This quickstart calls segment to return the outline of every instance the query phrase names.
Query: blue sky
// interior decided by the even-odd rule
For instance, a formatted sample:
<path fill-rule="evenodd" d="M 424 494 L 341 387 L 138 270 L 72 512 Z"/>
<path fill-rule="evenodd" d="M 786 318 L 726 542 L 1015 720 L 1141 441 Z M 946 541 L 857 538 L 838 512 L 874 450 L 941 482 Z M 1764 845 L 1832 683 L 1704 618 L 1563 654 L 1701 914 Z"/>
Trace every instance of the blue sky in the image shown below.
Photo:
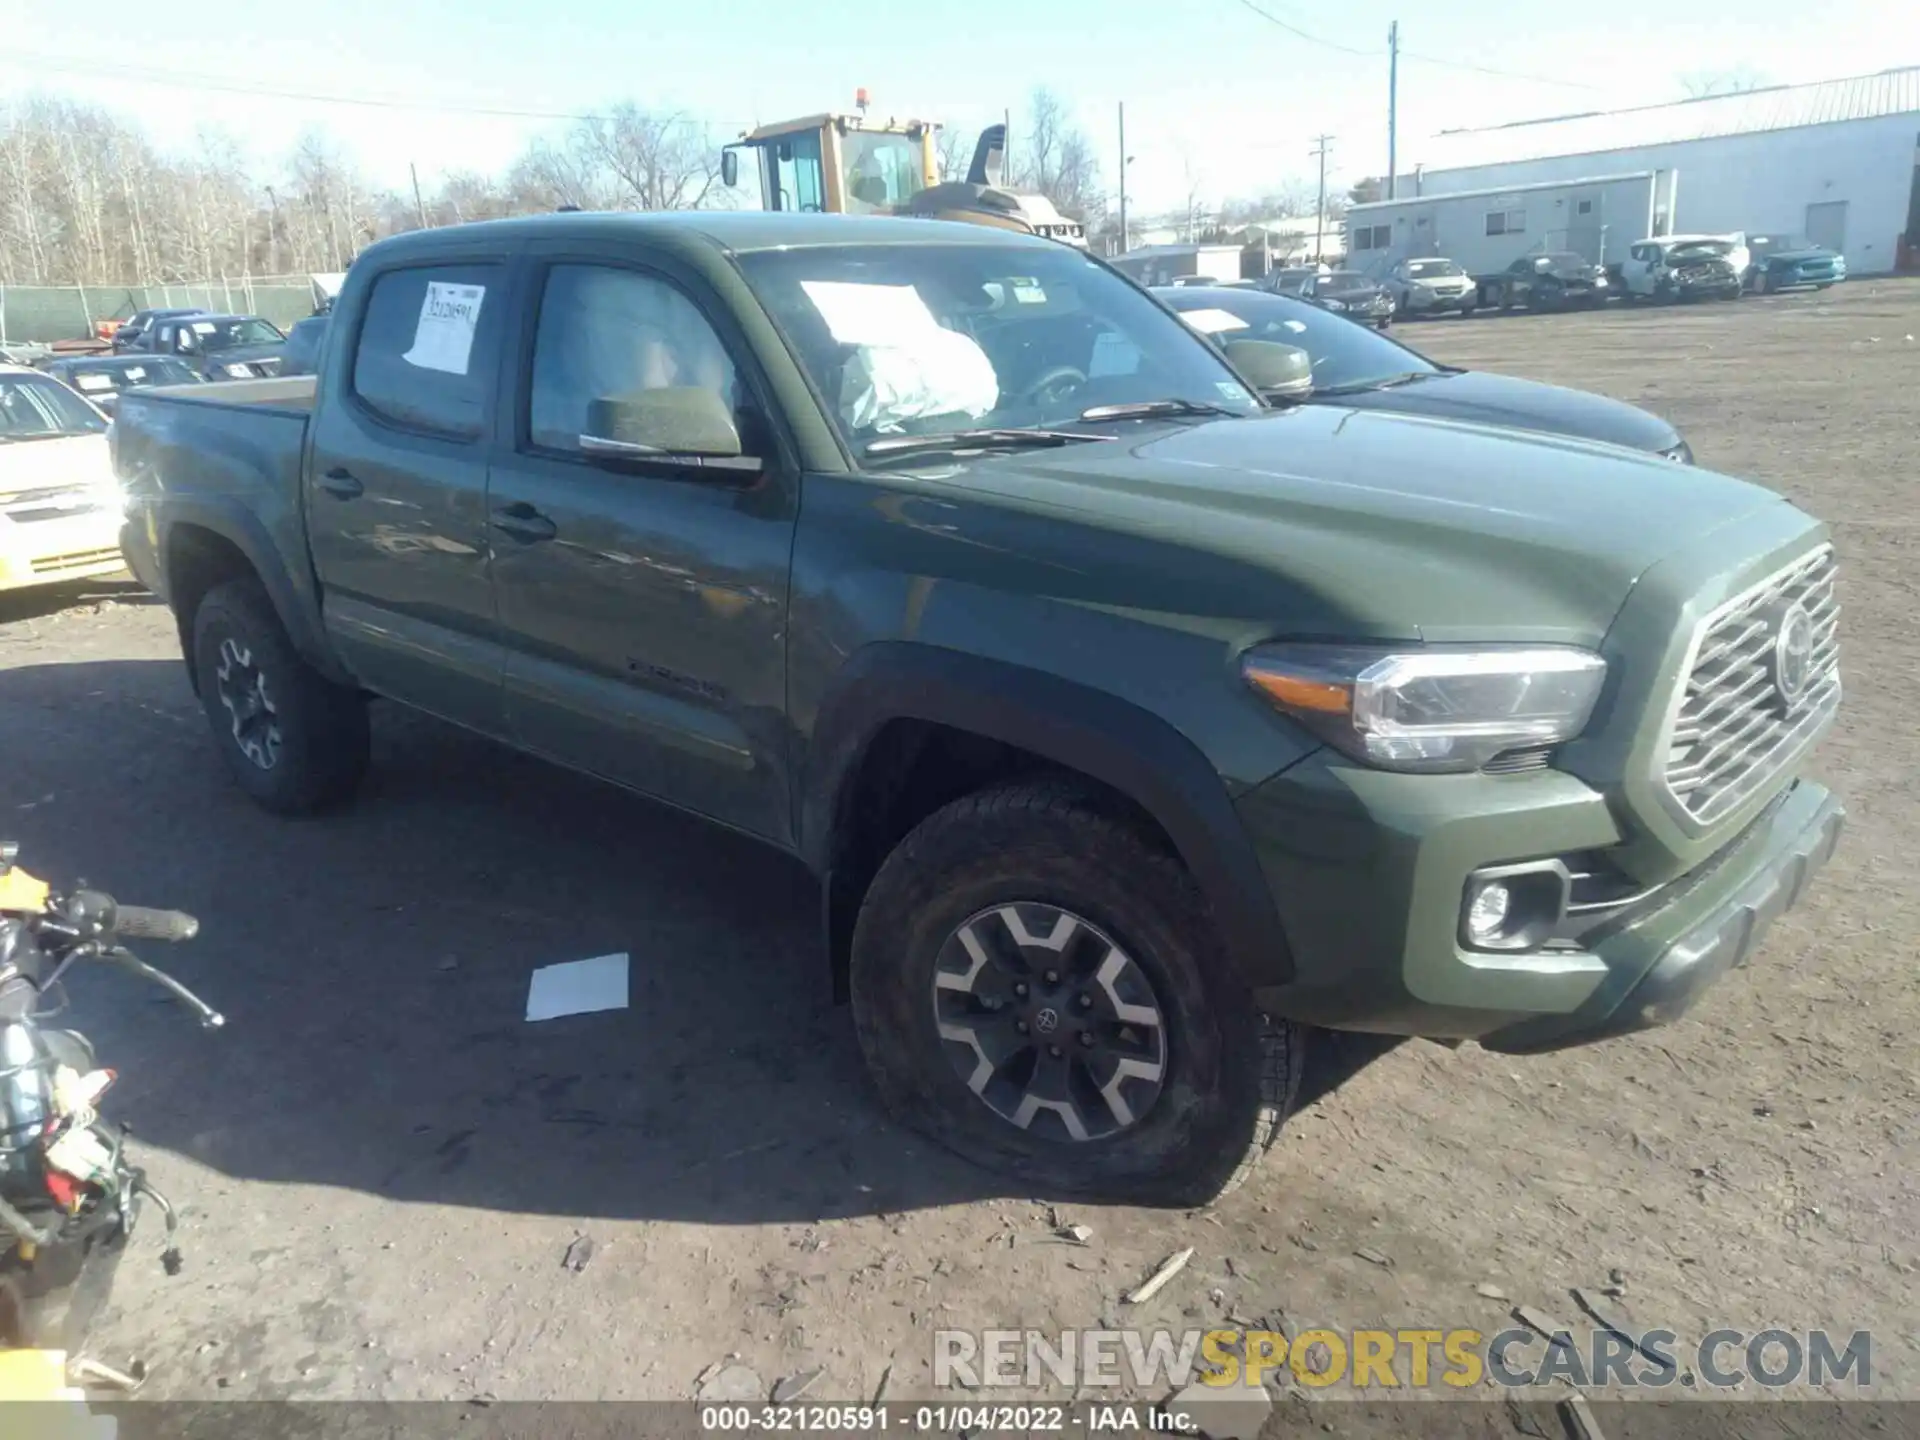
<path fill-rule="evenodd" d="M 1388 22 L 1399 14 L 1403 50 L 1541 78 L 1515 79 L 1403 57 L 1400 96 L 1402 169 L 1421 158 L 1421 137 L 1448 128 L 1676 98 L 1684 75 L 1731 68 L 1785 84 L 1920 62 L 1920 19 L 1894 23 L 1901 0 L 1722 0 L 1722 4 L 1645 6 L 1504 0 L 1356 0 L 1312 6 L 1280 0 L 981 0 L 931 5 L 792 5 L 773 0 L 704 0 L 668 5 L 607 0 L 309 0 L 305 3 L 0 0 L 0 101 L 34 90 L 103 103 L 139 119 L 163 148 L 191 148 L 201 128 L 223 128 L 254 154 L 271 158 L 310 128 L 325 128 L 380 184 L 404 185 L 411 160 L 425 181 L 455 168 L 496 169 L 558 120 L 472 113 L 484 109 L 578 114 L 621 100 L 699 112 L 721 138 L 749 123 L 850 106 L 856 87 L 868 87 L 876 110 L 943 121 L 970 134 L 1009 105 L 1016 116 L 1032 87 L 1045 83 L 1066 99 L 1100 145 L 1106 181 L 1116 172 L 1115 102 L 1126 101 L 1131 195 L 1139 213 L 1185 205 L 1190 186 L 1210 203 L 1312 176 L 1312 136 L 1334 134 L 1331 175 L 1343 182 L 1385 169 L 1386 59 L 1311 43 L 1251 12 L 1248 3 L 1336 45 L 1383 53 Z M 235 87 L 410 102 L 416 109 L 197 91 L 198 76 L 224 77 Z"/>

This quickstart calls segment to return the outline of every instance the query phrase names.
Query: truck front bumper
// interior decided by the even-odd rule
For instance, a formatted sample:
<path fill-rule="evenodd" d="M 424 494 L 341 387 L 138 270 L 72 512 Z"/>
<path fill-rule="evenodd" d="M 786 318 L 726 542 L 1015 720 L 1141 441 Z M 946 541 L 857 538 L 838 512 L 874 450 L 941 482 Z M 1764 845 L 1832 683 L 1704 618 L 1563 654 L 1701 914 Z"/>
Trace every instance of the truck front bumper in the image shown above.
<path fill-rule="evenodd" d="M 1472 875 L 1487 868 L 1561 856 L 1571 868 L 1623 838 L 1603 798 L 1574 777 L 1551 771 L 1521 776 L 1396 776 L 1325 761 L 1324 752 L 1239 801 L 1280 915 L 1293 971 L 1291 981 L 1255 992 L 1267 1013 L 1334 1028 L 1480 1042 L 1489 1048 L 1520 1053 L 1563 1048 L 1670 1022 L 1719 976 L 1748 963 L 1768 925 L 1804 896 L 1812 876 L 1832 853 L 1844 819 L 1839 801 L 1816 783 L 1796 781 L 1706 862 L 1666 884 L 1585 907 L 1550 944 L 1520 953 L 1471 950 L 1462 942 L 1462 913 Z"/>

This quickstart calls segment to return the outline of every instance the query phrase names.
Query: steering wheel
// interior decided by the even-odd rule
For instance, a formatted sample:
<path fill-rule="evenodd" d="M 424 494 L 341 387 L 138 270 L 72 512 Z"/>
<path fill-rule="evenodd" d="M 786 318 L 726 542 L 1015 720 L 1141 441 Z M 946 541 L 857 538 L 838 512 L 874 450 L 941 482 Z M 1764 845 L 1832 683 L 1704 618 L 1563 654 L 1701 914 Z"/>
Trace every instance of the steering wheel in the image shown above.
<path fill-rule="evenodd" d="M 1089 378 L 1084 371 L 1070 365 L 1057 365 L 1046 370 L 1022 390 L 1019 397 L 1024 403 L 1040 405 L 1059 400 L 1087 383 Z"/>

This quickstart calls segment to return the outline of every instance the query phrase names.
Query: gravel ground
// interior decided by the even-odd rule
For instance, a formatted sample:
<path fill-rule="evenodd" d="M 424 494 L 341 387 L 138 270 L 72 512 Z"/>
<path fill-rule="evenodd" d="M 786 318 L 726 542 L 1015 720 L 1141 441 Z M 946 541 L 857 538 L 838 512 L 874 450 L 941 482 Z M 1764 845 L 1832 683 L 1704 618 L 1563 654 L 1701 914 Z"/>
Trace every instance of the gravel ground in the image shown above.
<path fill-rule="evenodd" d="M 1913 460 L 1920 451 L 1920 284 L 1862 280 L 1837 290 L 1688 309 L 1420 323 L 1395 332 L 1440 359 L 1603 391 L 1679 423 L 1705 464 L 1774 486 L 1833 523 L 1843 562 L 1846 711 L 1815 764 L 1849 802 L 1853 828 L 1807 904 L 1777 927 L 1759 958 L 1668 1031 L 1525 1061 L 1426 1045 L 1322 1047 L 1309 1104 L 1255 1180 L 1208 1215 L 1048 1204 L 931 1149 L 885 1122 L 865 1084 L 846 1015 L 824 998 L 807 877 L 754 845 L 419 718 L 381 714 L 374 782 L 350 813 L 294 824 L 259 814 L 219 774 L 162 610 L 128 586 L 102 585 L 0 601 L 0 828 L 24 841 L 30 868 L 202 915 L 203 937 L 163 958 L 230 1017 L 214 1036 L 115 974 L 75 983 L 77 1018 L 124 1077 L 115 1100 L 156 1180 L 184 1209 L 185 1273 L 165 1278 L 153 1235 L 138 1240 L 94 1348 L 109 1361 L 144 1355 L 161 1398 L 684 1398 L 710 1364 L 734 1354 L 766 1383 L 820 1365 L 810 1398 L 928 1394 L 933 1327 L 1177 1325 L 1228 1316 L 1326 1324 L 1501 1328 L 1510 1299 L 1577 1320 L 1568 1292 L 1626 1279 L 1609 1312 L 1629 1327 L 1873 1330 L 1879 1392 L 1920 1394 L 1916 1080 L 1915 884 L 1899 877 L 1919 845 L 1913 716 L 1920 713 Z M 530 967 L 613 950 L 632 954 L 633 1008 L 530 1027 L 520 1021 Z M 1189 1245 L 1193 1262 L 1148 1305 L 1117 1299 L 1170 1252 Z M 1092 1226 L 1086 1247 L 1055 1241 L 1054 1222 Z M 594 1253 L 577 1272 L 562 1261 L 582 1235 Z"/>

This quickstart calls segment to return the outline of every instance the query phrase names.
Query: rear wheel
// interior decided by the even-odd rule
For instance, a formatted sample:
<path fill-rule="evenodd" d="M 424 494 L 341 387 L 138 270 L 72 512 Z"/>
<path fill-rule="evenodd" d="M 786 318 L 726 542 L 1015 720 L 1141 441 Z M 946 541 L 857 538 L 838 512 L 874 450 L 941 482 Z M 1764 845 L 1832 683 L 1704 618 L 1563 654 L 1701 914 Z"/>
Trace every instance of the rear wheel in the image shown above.
<path fill-rule="evenodd" d="M 992 789 L 954 802 L 916 827 L 880 869 L 857 921 L 852 958 L 852 1003 L 859 1041 L 882 1099 L 900 1120 L 973 1161 L 1050 1189 L 1167 1206 L 1205 1203 L 1239 1184 L 1273 1141 L 1299 1090 L 1303 1049 L 1301 1027 L 1261 1017 L 1223 960 L 1198 893 L 1179 862 L 1070 786 L 1039 784 Z"/>
<path fill-rule="evenodd" d="M 365 700 L 357 691 L 331 683 L 300 656 L 260 585 L 245 579 L 218 586 L 203 599 L 195 615 L 193 656 L 201 700 L 223 762 L 240 787 L 264 808 L 283 814 L 309 814 L 345 800 L 355 789 L 369 764 L 370 738 Z"/>

